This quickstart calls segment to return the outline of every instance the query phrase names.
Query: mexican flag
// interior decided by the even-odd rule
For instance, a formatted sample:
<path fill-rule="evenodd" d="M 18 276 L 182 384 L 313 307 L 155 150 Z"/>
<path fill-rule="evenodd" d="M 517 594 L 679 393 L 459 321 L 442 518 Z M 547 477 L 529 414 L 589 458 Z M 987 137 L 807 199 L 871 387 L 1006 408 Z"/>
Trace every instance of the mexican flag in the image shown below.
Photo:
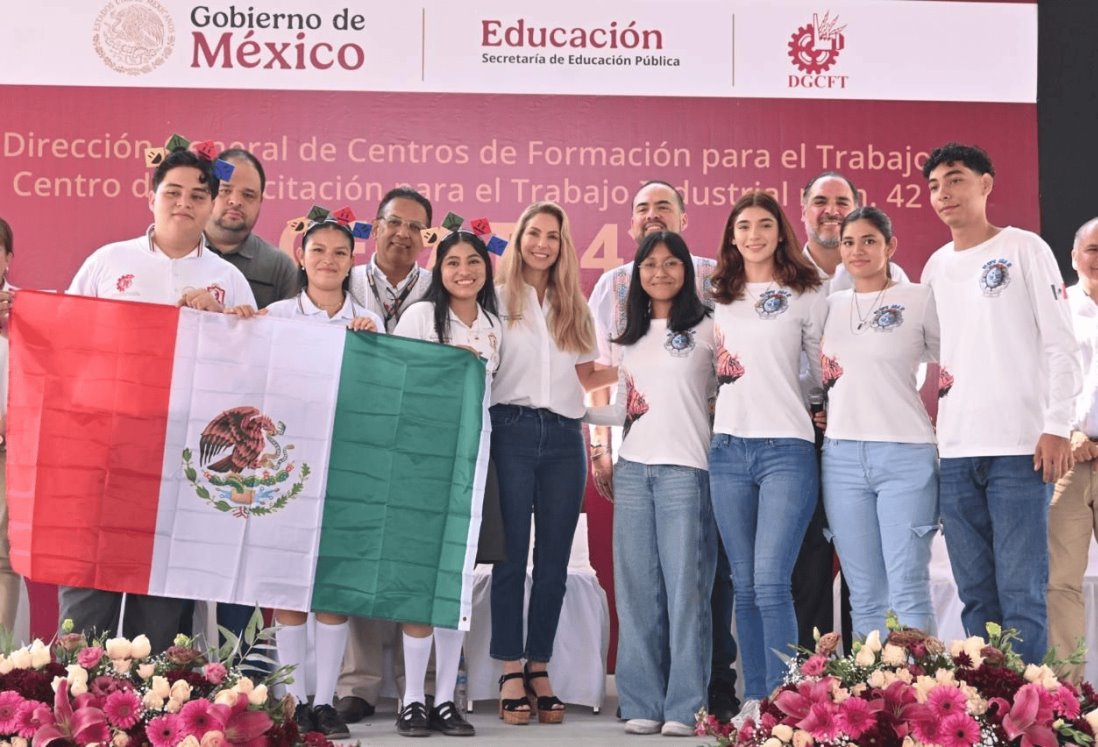
<path fill-rule="evenodd" d="M 12 314 L 7 476 L 12 563 L 15 570 L 33 580 L 74 586 L 301 610 L 318 610 L 468 629 L 474 563 L 488 453 L 484 364 L 464 349 L 295 320 L 235 317 L 167 306 L 20 291 Z"/>

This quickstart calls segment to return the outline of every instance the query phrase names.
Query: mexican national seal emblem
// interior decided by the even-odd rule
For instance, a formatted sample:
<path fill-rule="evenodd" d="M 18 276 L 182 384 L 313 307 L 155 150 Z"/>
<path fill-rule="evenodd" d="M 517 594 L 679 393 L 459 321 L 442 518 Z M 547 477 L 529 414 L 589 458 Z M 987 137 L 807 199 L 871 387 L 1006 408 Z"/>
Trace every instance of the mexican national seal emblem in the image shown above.
<path fill-rule="evenodd" d="M 197 496 L 218 510 L 240 517 L 267 515 L 285 507 L 291 499 L 300 493 L 310 473 L 309 465 L 303 463 L 297 473 L 298 480 L 292 481 L 297 466 L 289 459 L 293 444 L 284 445 L 278 440 L 285 432 L 285 423 L 277 423 L 253 406 L 239 406 L 220 412 L 203 430 L 199 439 L 199 466 L 194 467 L 192 449 L 185 448 L 182 454 L 185 479 L 194 487 Z"/>

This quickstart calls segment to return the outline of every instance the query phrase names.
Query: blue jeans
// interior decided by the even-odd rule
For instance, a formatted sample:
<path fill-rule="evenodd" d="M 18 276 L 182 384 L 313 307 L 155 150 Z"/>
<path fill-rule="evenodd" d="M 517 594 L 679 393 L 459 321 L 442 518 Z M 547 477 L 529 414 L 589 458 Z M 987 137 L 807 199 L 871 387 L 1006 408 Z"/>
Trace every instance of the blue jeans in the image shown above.
<path fill-rule="evenodd" d="M 583 499 L 587 472 L 586 450 L 579 420 L 564 417 L 547 410 L 500 404 L 490 408 L 492 427 L 491 454 L 497 470 L 507 561 L 493 566 L 491 602 L 492 618 L 491 657 L 511 661 L 524 658 L 542 663 L 550 660 L 566 586 L 571 547 Z M 532 510 L 535 521 L 533 580 L 530 596 L 525 647 L 523 643 L 523 607 Z"/>
<path fill-rule="evenodd" d="M 823 497 L 830 528 L 850 590 L 854 635 L 862 637 L 877 629 L 884 635 L 887 612 L 893 610 L 902 624 L 930 632 L 934 631 L 934 613 L 930 595 L 929 572 L 932 539 L 939 523 L 938 498 L 938 462 L 936 445 L 825 439 L 822 458 Z"/>
<path fill-rule="evenodd" d="M 1027 663 L 1039 663 L 1047 650 L 1048 515 L 1052 486 L 1044 483 L 1040 472 L 1034 471 L 1031 455 L 954 458 L 941 459 L 940 494 L 943 528 L 955 580 L 963 606 L 962 619 L 967 635 L 986 636 L 985 624 L 991 620 L 1018 631 L 1023 641 L 1014 647 Z"/>
<path fill-rule="evenodd" d="M 710 454 L 710 483 L 716 522 L 731 563 L 739 644 L 744 670 L 746 698 L 762 699 L 780 684 L 787 668 L 777 653 L 789 654 L 798 637 L 791 590 L 791 574 L 817 500 L 819 481 L 814 443 L 796 438 L 750 439 L 718 434 L 713 437 Z"/>
<path fill-rule="evenodd" d="M 716 536 L 717 553 L 716 568 L 711 598 L 713 638 L 712 643 L 712 663 L 710 673 L 710 689 L 724 689 L 730 693 L 734 693 L 737 674 L 734 668 L 737 657 L 737 645 L 732 633 L 732 627 L 734 612 L 734 590 L 732 582 L 730 562 L 717 531 Z"/>
<path fill-rule="evenodd" d="M 706 704 L 712 641 L 710 600 L 716 563 L 716 532 L 713 521 L 707 472 L 699 469 L 673 465 L 645 465 L 619 458 L 614 473 L 614 509 L 613 542 L 615 587 L 619 632 L 616 675 L 622 718 L 692 723 L 697 710 Z"/>

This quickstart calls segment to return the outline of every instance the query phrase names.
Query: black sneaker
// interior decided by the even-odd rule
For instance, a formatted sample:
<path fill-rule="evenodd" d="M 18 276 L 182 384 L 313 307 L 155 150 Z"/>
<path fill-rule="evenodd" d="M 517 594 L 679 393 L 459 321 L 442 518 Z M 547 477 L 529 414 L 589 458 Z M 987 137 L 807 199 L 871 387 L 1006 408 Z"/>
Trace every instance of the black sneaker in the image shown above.
<path fill-rule="evenodd" d="M 404 707 L 400 712 L 396 723 L 398 734 L 411 737 L 424 737 L 430 735 L 428 712 L 423 702 L 412 702 Z"/>
<path fill-rule="evenodd" d="M 321 705 L 314 708 L 314 716 L 316 724 L 316 730 L 328 737 L 335 739 L 349 738 L 350 734 L 348 726 L 332 705 Z"/>
<path fill-rule="evenodd" d="M 734 691 L 734 685 L 728 686 L 715 683 L 710 686 L 708 696 L 708 712 L 715 717 L 722 723 L 728 723 L 738 714 L 741 708 L 741 704 Z"/>
<path fill-rule="evenodd" d="M 429 721 L 429 728 L 433 731 L 438 731 L 448 736 L 475 736 L 475 728 L 468 722 L 464 718 L 460 711 L 455 705 L 453 701 L 448 701 L 430 710 Z"/>
<path fill-rule="evenodd" d="M 363 698 L 355 696 L 347 696 L 336 698 L 334 705 L 335 709 L 347 724 L 356 723 L 363 719 L 374 715 L 375 711 L 375 707 Z"/>
<path fill-rule="evenodd" d="M 307 703 L 301 703 L 296 706 L 294 714 L 294 719 L 298 727 L 300 734 L 303 735 L 313 731 L 317 731 L 317 725 L 314 717 L 313 710 Z"/>

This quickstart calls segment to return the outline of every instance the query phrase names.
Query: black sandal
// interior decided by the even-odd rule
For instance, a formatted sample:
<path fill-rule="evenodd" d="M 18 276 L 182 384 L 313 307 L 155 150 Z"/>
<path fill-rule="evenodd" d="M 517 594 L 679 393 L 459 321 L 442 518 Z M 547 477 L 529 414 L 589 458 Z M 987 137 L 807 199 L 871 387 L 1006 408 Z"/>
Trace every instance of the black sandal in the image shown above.
<path fill-rule="evenodd" d="M 507 674 L 503 674 L 499 679 L 500 699 L 499 716 L 505 723 L 515 725 L 527 725 L 530 719 L 531 711 L 531 705 L 525 694 L 521 698 L 506 699 L 502 698 L 502 689 L 505 682 L 515 679 L 521 679 L 525 682 L 524 672 L 514 672 Z"/>
<path fill-rule="evenodd" d="M 539 723 L 558 724 L 563 722 L 565 713 L 565 704 L 556 696 L 537 696 L 531 681 L 538 678 L 548 678 L 548 670 L 536 671 L 530 671 L 528 661 L 524 668 L 526 686 L 530 694 L 534 697 L 536 704 L 536 712 Z"/>

